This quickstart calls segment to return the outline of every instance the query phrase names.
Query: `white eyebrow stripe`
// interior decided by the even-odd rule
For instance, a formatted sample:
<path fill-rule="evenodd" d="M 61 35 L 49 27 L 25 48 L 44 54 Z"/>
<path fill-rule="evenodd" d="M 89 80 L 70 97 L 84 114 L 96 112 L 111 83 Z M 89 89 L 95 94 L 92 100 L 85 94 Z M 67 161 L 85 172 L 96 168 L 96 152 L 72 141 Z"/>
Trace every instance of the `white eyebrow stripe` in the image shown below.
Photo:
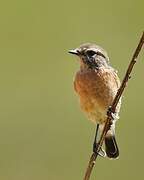
<path fill-rule="evenodd" d="M 98 55 L 104 58 L 106 58 L 106 56 L 100 51 L 98 51 L 100 50 L 95 48 L 91 48 L 87 50 L 92 50 L 93 51 Z"/>
<path fill-rule="evenodd" d="M 105 58 L 106 58 L 104 54 L 99 51 L 97 51 L 96 54 L 101 56 Z"/>

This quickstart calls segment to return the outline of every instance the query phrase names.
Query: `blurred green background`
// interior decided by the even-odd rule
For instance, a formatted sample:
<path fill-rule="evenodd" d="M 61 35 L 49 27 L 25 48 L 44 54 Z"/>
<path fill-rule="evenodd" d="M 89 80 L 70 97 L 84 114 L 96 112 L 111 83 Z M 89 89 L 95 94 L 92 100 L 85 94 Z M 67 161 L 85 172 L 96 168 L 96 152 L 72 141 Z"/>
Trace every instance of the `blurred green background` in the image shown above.
<path fill-rule="evenodd" d="M 85 42 L 94 42 L 100 45 L 108 51 L 112 64 L 119 72 L 121 79 L 144 28 L 144 0 L 126 0 L 116 1 L 112 0 L 104 1 L 93 0 L 89 1 L 77 0 L 69 1 L 65 0 L 57 1 L 43 0 L 39 1 L 29 0 L 21 1 L 17 0 L 9 1 L 0 1 L 0 106 L 0 179 L 5 180 L 67 180 L 82 179 L 86 167 L 90 156 L 95 129 L 94 125 L 85 119 L 87 118 L 80 111 L 77 98 L 73 91 L 73 75 L 79 66 L 77 60 L 72 56 L 67 53 L 68 49 L 74 48 Z M 144 137 L 144 115 L 143 106 L 144 98 L 143 94 L 144 90 L 143 78 L 144 60 L 144 52 L 142 52 L 135 67 L 130 81 L 124 95 L 120 121 L 117 125 L 117 138 L 120 148 L 120 156 L 119 160 L 111 161 L 107 159 L 99 158 L 97 164 L 92 174 L 91 180 L 98 179 L 104 180 L 139 179 L 143 179 L 144 145 L 143 137 Z"/>

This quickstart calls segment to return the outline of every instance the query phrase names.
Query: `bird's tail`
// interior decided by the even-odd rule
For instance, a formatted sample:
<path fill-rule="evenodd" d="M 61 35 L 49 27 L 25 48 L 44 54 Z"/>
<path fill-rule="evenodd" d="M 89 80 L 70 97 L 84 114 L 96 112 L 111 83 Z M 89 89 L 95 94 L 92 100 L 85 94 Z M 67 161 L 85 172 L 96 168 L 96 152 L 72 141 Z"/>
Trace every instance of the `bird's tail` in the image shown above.
<path fill-rule="evenodd" d="M 115 133 L 111 130 L 109 130 L 105 138 L 105 147 L 106 153 L 109 158 L 113 158 L 114 159 L 118 158 L 119 154 L 119 150 L 117 145 L 115 137 Z"/>

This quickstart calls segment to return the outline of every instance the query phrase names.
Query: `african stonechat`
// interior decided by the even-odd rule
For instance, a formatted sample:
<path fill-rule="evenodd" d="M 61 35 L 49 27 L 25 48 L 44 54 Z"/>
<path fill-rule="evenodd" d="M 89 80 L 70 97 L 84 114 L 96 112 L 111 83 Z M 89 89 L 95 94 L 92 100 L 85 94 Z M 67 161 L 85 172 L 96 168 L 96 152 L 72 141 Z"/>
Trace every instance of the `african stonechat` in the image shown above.
<path fill-rule="evenodd" d="M 74 89 L 79 96 L 80 104 L 82 111 L 84 111 L 88 118 L 97 125 L 95 139 L 93 146 L 93 151 L 96 152 L 97 142 L 97 136 L 98 130 L 102 131 L 106 121 L 107 117 L 107 112 L 113 101 L 118 90 L 120 86 L 120 81 L 117 74 L 116 70 L 111 67 L 109 62 L 109 58 L 105 50 L 99 46 L 91 43 L 86 43 L 88 44 L 83 44 L 79 47 L 73 50 L 70 50 L 69 53 L 73 54 L 79 57 L 80 69 L 76 73 L 74 80 Z M 121 102 L 120 100 L 116 109 L 115 115 L 109 130 L 108 131 L 105 138 L 105 149 L 107 157 L 112 158 L 116 158 L 119 156 L 119 152 L 115 137 L 115 124 L 120 110 Z M 104 154 L 104 149 L 100 152 Z"/>

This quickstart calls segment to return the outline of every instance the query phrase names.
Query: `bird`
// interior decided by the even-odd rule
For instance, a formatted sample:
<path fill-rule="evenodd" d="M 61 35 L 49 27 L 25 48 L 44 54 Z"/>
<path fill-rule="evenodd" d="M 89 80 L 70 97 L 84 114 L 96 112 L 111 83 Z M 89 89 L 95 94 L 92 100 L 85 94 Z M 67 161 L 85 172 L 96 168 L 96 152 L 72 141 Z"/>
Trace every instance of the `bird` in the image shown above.
<path fill-rule="evenodd" d="M 91 121 L 96 125 L 96 130 L 95 137 L 93 145 L 93 152 L 98 153 L 97 150 L 98 143 L 97 140 L 98 136 L 98 132 L 102 133 L 107 117 L 107 113 L 112 104 L 112 103 L 121 84 L 117 72 L 110 64 L 109 58 L 107 52 L 101 47 L 95 44 L 91 43 L 86 43 L 81 45 L 77 48 L 68 51 L 69 53 L 77 56 L 79 60 L 80 67 L 76 73 L 74 77 L 74 81 L 73 82 L 75 91 L 79 98 L 80 106 L 82 110 Z M 115 132 L 115 126 L 116 122 L 119 118 L 119 114 L 121 105 L 121 98 L 116 108 L 115 114 L 113 114 L 113 119 L 109 129 L 105 137 L 105 151 L 101 147 L 101 152 L 99 152 L 99 155 L 106 156 L 111 159 L 117 159 L 119 156 L 119 149 L 116 141 Z"/>

